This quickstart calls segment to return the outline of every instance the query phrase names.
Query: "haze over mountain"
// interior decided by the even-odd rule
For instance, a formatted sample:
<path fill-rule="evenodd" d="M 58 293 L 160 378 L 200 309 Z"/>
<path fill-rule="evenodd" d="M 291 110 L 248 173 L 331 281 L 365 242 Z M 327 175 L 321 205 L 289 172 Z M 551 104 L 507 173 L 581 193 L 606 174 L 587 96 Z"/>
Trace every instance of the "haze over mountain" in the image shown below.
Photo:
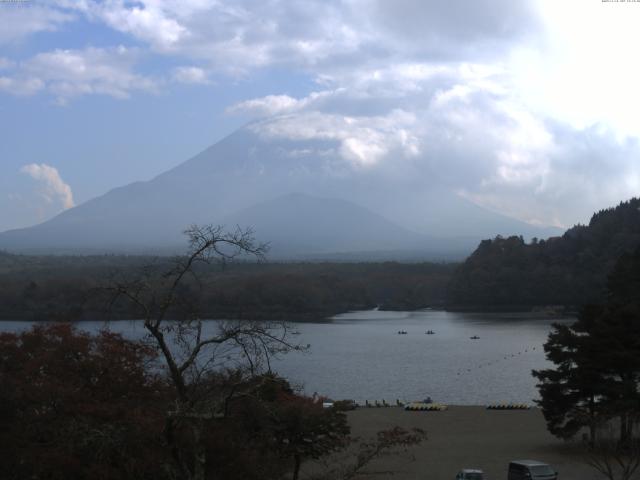
<path fill-rule="evenodd" d="M 69 2 L 58 0 L 29 8 L 0 8 L 5 28 L 0 30 L 0 87 L 3 109 L 0 172 L 0 231 L 28 227 L 69 210 L 42 228 L 12 233 L 0 241 L 0 248 L 46 248 L 143 249 L 185 244 L 179 232 L 191 222 L 220 222 L 245 209 L 294 192 L 352 202 L 406 229 L 432 238 L 466 238 L 471 243 L 500 234 L 544 237 L 549 234 L 521 222 L 566 228 L 587 221 L 591 212 L 638 194 L 640 187 L 640 125 L 636 119 L 640 104 L 640 69 L 634 68 L 640 11 L 628 2 L 574 2 L 479 0 L 472 2 L 349 0 L 272 1 L 233 0 L 179 2 L 163 0 Z M 177 168 L 170 168 L 240 127 L 240 131 Z M 617 88 L 601 88 L 615 78 Z M 124 187 L 95 198 L 117 185 Z"/>
<path fill-rule="evenodd" d="M 190 224 L 212 223 L 254 228 L 257 239 L 272 242 L 274 254 L 284 257 L 334 253 L 418 251 L 462 255 L 470 252 L 480 239 L 493 237 L 498 234 L 545 237 L 557 234 L 560 230 L 540 228 L 485 210 L 454 194 L 430 185 L 407 185 L 394 179 L 393 172 L 367 169 L 366 163 L 347 161 L 337 142 L 330 140 L 285 140 L 264 135 L 270 121 L 261 121 L 241 129 L 187 161 L 147 182 L 138 182 L 115 189 L 102 196 L 65 211 L 47 222 L 28 228 L 0 233 L 0 248 L 12 250 L 69 250 L 138 251 L 146 249 L 180 248 L 185 243 L 181 232 Z"/>

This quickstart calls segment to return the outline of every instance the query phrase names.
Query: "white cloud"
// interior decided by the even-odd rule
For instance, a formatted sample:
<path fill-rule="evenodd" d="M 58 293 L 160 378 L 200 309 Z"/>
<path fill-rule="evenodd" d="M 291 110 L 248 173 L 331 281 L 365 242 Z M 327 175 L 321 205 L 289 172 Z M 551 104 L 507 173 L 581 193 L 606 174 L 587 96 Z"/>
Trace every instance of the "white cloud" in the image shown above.
<path fill-rule="evenodd" d="M 68 50 L 58 49 L 48 52 L 41 53 L 19 63 L 10 74 L 0 77 L 0 89 L 10 94 L 29 95 L 45 90 L 55 96 L 61 104 L 75 97 L 91 94 L 108 95 L 117 98 L 127 98 L 132 91 L 157 91 L 157 81 L 134 72 L 133 67 L 137 55 L 137 51 L 121 46 L 107 49 L 89 47 L 82 50 Z"/>
<path fill-rule="evenodd" d="M 174 81 L 181 83 L 190 84 L 200 84 L 204 85 L 210 83 L 207 73 L 204 69 L 196 67 L 191 67 L 181 66 L 183 67 L 178 67 L 173 70 L 173 77 Z"/>
<path fill-rule="evenodd" d="M 4 92 L 19 96 L 29 96 L 35 94 L 40 91 L 45 87 L 45 83 L 41 79 L 32 77 L 22 78 L 7 76 L 0 76 L 0 91 L 4 91 Z"/>
<path fill-rule="evenodd" d="M 575 128 L 582 129 L 601 123 L 611 126 L 621 134 L 640 136 L 640 125 L 637 121 L 637 113 L 640 109 L 640 65 L 634 59 L 637 55 L 637 46 L 640 42 L 640 9 L 637 3 L 588 2 L 572 0 L 557 2 L 545 0 L 541 2 L 545 31 L 538 42 L 521 46 L 515 49 L 510 60 L 510 68 L 515 80 L 513 88 L 517 90 L 532 110 L 569 123 Z"/>
<path fill-rule="evenodd" d="M 42 196 L 48 203 L 52 203 L 58 201 L 64 210 L 74 207 L 74 203 L 73 194 L 70 186 L 63 181 L 57 169 L 49 165 L 44 164 L 29 164 L 24 166 L 20 169 L 21 173 L 27 174 L 32 178 L 42 184 L 42 188 L 40 192 Z"/>
<path fill-rule="evenodd" d="M 265 2 L 257 0 L 211 1 L 142 0 L 136 3 L 123 0 L 70 2 L 58 0 L 58 4 L 81 13 L 93 21 L 98 21 L 148 44 L 155 51 L 205 62 L 207 67 L 237 74 L 247 73 L 252 68 L 276 65 L 301 67 L 316 72 L 366 65 L 369 61 L 398 62 L 413 57 L 421 59 L 477 57 L 479 53 L 503 49 L 510 39 L 520 37 L 535 24 L 535 13 L 528 2 L 511 2 L 504 0 L 477 0 L 471 5 L 460 0 L 453 5 L 432 0 L 404 0 L 390 8 L 389 2 L 378 0 L 348 0 L 342 1 L 310 0 L 303 2 L 280 0 Z"/>
<path fill-rule="evenodd" d="M 640 127 L 636 119 L 640 106 L 640 68 L 633 60 L 639 39 L 640 8 L 631 3 L 530 1 L 492 0 L 465 1 L 407 0 L 309 0 L 304 2 L 243 0 L 145 0 L 135 1 L 58 0 L 50 8 L 35 10 L 23 29 L 5 38 L 21 38 L 29 32 L 53 30 L 76 16 L 104 24 L 140 43 L 140 51 L 124 48 L 89 48 L 44 52 L 22 62 L 0 61 L 0 89 L 21 96 L 47 91 L 63 102 L 81 95 L 100 94 L 123 98 L 136 91 L 154 91 L 162 82 L 136 72 L 137 55 L 166 55 L 173 65 L 164 77 L 183 84 L 209 84 L 225 73 L 252 83 L 255 70 L 271 68 L 315 80 L 314 93 L 299 97 L 279 91 L 230 106 L 226 111 L 266 119 L 253 125 L 262 135 L 303 141 L 317 139 L 335 143 L 335 150 L 347 165 L 369 171 L 377 169 L 412 180 L 423 178 L 455 190 L 483 205 L 534 222 L 566 223 L 637 192 L 640 175 L 638 164 Z"/>
<path fill-rule="evenodd" d="M 454 70 L 436 77 L 427 76 L 413 88 L 397 92 L 391 105 L 404 105 L 403 109 L 379 110 L 381 98 L 359 92 L 358 114 L 346 115 L 335 111 L 337 105 L 344 107 L 344 99 L 358 97 L 347 88 L 319 93 L 296 99 L 288 96 L 272 96 L 245 101 L 231 109 L 260 114 L 280 114 L 253 124 L 251 128 L 266 138 L 300 141 L 329 141 L 346 164 L 378 173 L 389 182 L 398 181 L 397 188 L 417 188 L 408 186 L 422 181 L 422 189 L 438 186 L 453 190 L 483 206 L 533 223 L 569 226 L 578 221 L 584 221 L 591 212 L 637 194 L 640 165 L 630 160 L 640 154 L 638 141 L 619 142 L 611 133 L 600 129 L 580 130 L 538 115 L 507 90 L 496 88 L 495 82 L 504 74 L 497 68 L 492 75 L 474 75 L 468 69 Z M 367 110 L 377 111 L 375 115 L 366 114 Z M 304 148 L 293 143 L 292 149 Z M 370 91 L 379 88 L 371 84 Z"/>
<path fill-rule="evenodd" d="M 140 4 L 126 3 L 122 1 L 112 1 L 107 3 L 97 2 L 92 2 L 89 12 L 102 20 L 112 28 L 132 35 L 148 42 L 162 50 L 169 50 L 187 34 L 187 29 L 180 24 L 177 19 L 169 17 L 161 2 L 153 1 L 147 1 Z"/>
<path fill-rule="evenodd" d="M 53 5 L 41 5 L 31 1 L 29 5 L 10 4 L 0 5 L 0 45 L 14 44 L 22 41 L 30 35 L 40 32 L 50 32 L 58 30 L 64 25 L 75 19 L 76 15 L 58 8 Z"/>
<path fill-rule="evenodd" d="M 243 113 L 258 116 L 270 116 L 293 112 L 299 110 L 307 103 L 306 99 L 299 100 L 287 95 L 268 95 L 268 96 L 244 101 L 232 106 L 227 109 L 227 113 Z"/>
<path fill-rule="evenodd" d="M 325 140 L 337 142 L 341 156 L 353 166 L 362 167 L 370 167 L 389 157 L 393 153 L 398 155 L 397 160 L 414 156 L 419 153 L 419 140 L 411 134 L 409 129 L 414 126 L 416 119 L 412 114 L 397 109 L 385 117 L 353 117 L 317 112 L 312 112 L 280 116 L 254 124 L 250 127 L 263 137 L 303 141 L 310 140 Z"/>

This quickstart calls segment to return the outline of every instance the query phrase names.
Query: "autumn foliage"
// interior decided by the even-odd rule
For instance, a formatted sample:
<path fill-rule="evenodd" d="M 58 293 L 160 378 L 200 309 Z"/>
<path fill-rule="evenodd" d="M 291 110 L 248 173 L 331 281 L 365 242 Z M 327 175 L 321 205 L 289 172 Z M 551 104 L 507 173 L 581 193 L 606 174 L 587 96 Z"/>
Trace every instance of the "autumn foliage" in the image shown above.
<path fill-rule="evenodd" d="M 175 398 L 154 349 L 105 330 L 93 336 L 78 330 L 68 324 L 39 325 L 24 333 L 0 333 L 0 460 L 2 464 L 2 479 L 156 479 L 171 478 L 178 464 L 172 446 L 178 443 L 180 455 L 189 455 L 190 447 L 189 422 L 174 422 L 173 439 L 168 438 L 167 423 Z M 294 392 L 286 380 L 270 374 L 246 377 L 237 371 L 213 372 L 189 388 L 197 388 L 204 395 L 228 399 L 226 408 L 203 420 L 206 449 L 208 453 L 207 478 L 275 479 L 299 469 L 301 461 L 319 457 L 344 447 L 349 431 L 344 414 L 334 409 L 323 409 L 321 399 L 305 397 Z"/>
<path fill-rule="evenodd" d="M 156 477 L 162 464 L 163 449 L 160 443 L 163 424 L 165 386 L 159 377 L 150 373 L 146 365 L 156 357 L 154 351 L 138 343 L 125 340 L 117 334 L 104 331 L 95 336 L 80 332 L 68 324 L 56 324 L 47 326 L 38 326 L 22 334 L 0 333 L 0 456 L 4 478 L 91 479 L 146 478 Z"/>

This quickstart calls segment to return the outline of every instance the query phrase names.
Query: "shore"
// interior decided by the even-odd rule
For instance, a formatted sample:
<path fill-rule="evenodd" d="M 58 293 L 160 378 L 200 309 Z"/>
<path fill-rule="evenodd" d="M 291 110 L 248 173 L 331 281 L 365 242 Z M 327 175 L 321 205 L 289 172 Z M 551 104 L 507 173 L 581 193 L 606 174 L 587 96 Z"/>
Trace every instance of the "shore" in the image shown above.
<path fill-rule="evenodd" d="M 409 429 L 416 427 L 424 429 L 428 437 L 426 441 L 410 450 L 415 459 L 405 456 L 388 456 L 374 461 L 360 478 L 367 479 L 392 478 L 396 480 L 452 480 L 461 468 L 481 468 L 490 480 L 506 480 L 508 461 L 519 459 L 533 459 L 548 463 L 559 472 L 560 480 L 589 480 L 602 478 L 597 472 L 585 464 L 577 449 L 548 433 L 542 413 L 539 409 L 498 411 L 476 406 L 454 406 L 445 411 L 435 412 L 410 412 L 398 407 L 378 408 L 361 408 L 348 413 L 354 437 L 373 438 L 377 431 L 398 426 Z"/>

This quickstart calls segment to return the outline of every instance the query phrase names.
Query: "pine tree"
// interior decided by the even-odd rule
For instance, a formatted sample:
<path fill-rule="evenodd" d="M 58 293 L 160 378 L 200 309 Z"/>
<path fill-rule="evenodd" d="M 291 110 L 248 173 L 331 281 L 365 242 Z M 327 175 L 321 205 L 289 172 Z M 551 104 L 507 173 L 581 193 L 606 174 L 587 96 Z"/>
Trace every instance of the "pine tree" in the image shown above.
<path fill-rule="evenodd" d="M 581 316 L 583 322 L 577 322 L 570 326 L 558 324 L 555 325 L 544 348 L 548 359 L 556 365 L 555 369 L 533 371 L 533 375 L 539 380 L 538 386 L 541 398 L 537 403 L 542 409 L 549 431 L 556 436 L 566 439 L 571 438 L 584 427 L 589 427 L 591 443 L 595 442 L 597 424 L 601 406 L 602 390 L 602 375 L 592 354 L 594 349 L 593 339 L 584 328 L 589 324 L 588 319 L 599 313 L 599 309 L 592 307 L 585 310 Z"/>
<path fill-rule="evenodd" d="M 617 417 L 620 421 L 620 444 L 627 444 L 632 438 L 633 428 L 640 417 L 640 248 L 633 254 L 622 255 L 609 277 L 607 301 L 604 306 L 587 306 L 573 325 L 556 325 L 544 347 L 548 359 L 557 366 L 553 369 L 534 371 L 533 375 L 540 381 L 538 385 L 541 398 L 538 402 L 542 409 L 550 432 L 562 438 L 572 438 L 582 427 L 589 427 L 592 445 L 595 441 L 598 424 Z"/>

